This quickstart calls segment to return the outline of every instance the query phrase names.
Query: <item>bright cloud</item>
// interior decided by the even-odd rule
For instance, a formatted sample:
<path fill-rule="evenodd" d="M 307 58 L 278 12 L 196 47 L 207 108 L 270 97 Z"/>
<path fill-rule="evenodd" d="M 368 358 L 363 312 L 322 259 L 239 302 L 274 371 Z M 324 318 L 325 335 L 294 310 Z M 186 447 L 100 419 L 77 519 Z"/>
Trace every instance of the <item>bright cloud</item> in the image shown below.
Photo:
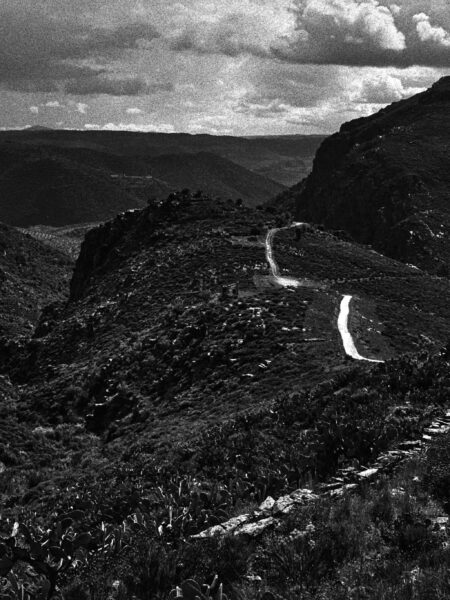
<path fill-rule="evenodd" d="M 440 77 L 450 73 L 450 13 L 447 0 L 226 0 L 151 0 L 70 0 L 34 0 L 30 2 L 0 1 L 0 92 L 2 96 L 0 127 L 26 127 L 33 113 L 33 122 L 52 127 L 205 132 L 237 135 L 332 132 L 344 121 L 376 111 L 385 104 L 403 99 L 429 86 Z"/>
<path fill-rule="evenodd" d="M 450 47 L 450 34 L 443 27 L 437 26 L 433 26 L 430 21 L 430 17 L 424 13 L 419 13 L 421 14 L 414 15 L 413 19 L 416 24 L 416 30 L 419 37 L 422 42 L 431 42 L 444 47 Z"/>

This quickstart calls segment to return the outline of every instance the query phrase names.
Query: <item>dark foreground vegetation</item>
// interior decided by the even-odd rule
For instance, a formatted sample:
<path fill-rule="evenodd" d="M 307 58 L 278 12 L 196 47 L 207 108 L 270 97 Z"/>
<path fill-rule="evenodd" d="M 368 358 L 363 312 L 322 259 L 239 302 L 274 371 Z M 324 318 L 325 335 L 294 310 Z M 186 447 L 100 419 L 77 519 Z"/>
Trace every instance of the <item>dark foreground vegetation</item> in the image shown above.
<path fill-rule="evenodd" d="M 367 466 L 381 451 L 417 436 L 446 403 L 450 388 L 449 351 L 416 359 L 402 359 L 368 371 L 357 367 L 313 389 L 294 395 L 279 395 L 270 406 L 240 416 L 175 445 L 164 457 L 155 457 L 138 438 L 111 444 L 87 433 L 79 424 L 64 423 L 51 427 L 31 427 L 24 424 L 20 403 L 3 381 L 2 428 L 9 441 L 1 445 L 2 540 L 0 566 L 5 577 L 4 598 L 19 598 L 23 586 L 25 598 L 44 598 L 56 585 L 55 598 L 165 598 L 176 585 L 181 586 L 187 598 L 197 595 L 193 581 L 210 584 L 216 574 L 230 598 L 294 597 L 307 598 L 444 598 L 449 593 L 447 513 L 449 506 L 448 438 L 438 439 L 391 473 L 383 473 L 372 485 L 364 484 L 353 493 L 336 498 L 325 496 L 290 513 L 279 527 L 258 537 L 234 536 L 197 540 L 191 536 L 234 515 L 253 511 L 269 494 L 274 496 L 307 485 L 314 490 L 340 467 L 357 464 Z"/>

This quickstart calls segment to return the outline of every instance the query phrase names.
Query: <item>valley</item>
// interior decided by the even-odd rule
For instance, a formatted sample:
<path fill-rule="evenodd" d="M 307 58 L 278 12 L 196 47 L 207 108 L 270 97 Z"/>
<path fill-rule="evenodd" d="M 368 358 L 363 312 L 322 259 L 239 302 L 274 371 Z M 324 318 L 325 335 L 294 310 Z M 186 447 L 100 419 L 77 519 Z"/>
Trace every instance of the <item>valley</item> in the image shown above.
<path fill-rule="evenodd" d="M 390 127 L 377 158 L 395 139 L 396 169 L 405 155 L 403 121 L 412 121 L 408 135 L 416 136 L 425 110 L 443 114 L 447 80 L 421 95 L 347 125 L 320 145 L 311 174 L 286 192 L 290 161 L 306 158 L 320 139 L 314 136 L 232 137 L 39 130 L 0 134 L 0 218 L 11 223 L 0 227 L 0 555 L 0 600 L 146 600 L 182 598 L 189 600 L 316 600 L 445 598 L 449 589 L 450 279 L 435 265 L 446 262 L 446 236 L 429 246 L 407 244 L 405 252 L 390 251 L 409 211 L 409 187 L 397 206 L 394 177 L 376 198 L 393 190 L 392 221 L 380 237 L 367 238 L 380 215 L 379 204 L 369 207 L 359 185 L 375 194 L 379 174 L 370 149 L 379 126 Z M 444 200 L 430 188 L 430 205 Z M 337 151 L 344 137 L 349 142 L 348 153 Z M 364 171 L 358 186 L 349 173 Z M 277 181 L 267 174 L 278 169 Z"/>

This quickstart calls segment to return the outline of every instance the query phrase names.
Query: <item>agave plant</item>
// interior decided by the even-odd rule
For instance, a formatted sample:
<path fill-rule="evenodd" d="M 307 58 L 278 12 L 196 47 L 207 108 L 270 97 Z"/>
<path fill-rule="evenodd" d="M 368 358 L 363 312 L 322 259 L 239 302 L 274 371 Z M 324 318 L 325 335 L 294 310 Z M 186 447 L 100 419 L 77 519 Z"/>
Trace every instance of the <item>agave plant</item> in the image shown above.
<path fill-rule="evenodd" d="M 193 579 L 188 579 L 184 581 L 169 593 L 169 600 L 175 600 L 179 599 L 190 600 L 228 600 L 227 596 L 223 592 L 223 584 L 219 582 L 219 578 L 216 574 L 211 584 L 206 584 L 200 585 Z"/>

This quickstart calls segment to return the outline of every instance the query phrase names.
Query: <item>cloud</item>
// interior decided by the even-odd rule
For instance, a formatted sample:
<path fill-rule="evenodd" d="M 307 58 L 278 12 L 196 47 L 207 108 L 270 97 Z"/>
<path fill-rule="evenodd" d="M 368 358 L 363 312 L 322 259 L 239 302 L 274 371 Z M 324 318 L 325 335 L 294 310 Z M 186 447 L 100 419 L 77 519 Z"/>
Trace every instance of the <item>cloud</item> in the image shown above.
<path fill-rule="evenodd" d="M 349 96 L 353 104 L 358 104 L 385 105 L 405 98 L 425 90 L 427 86 L 412 86 L 408 85 L 407 78 L 403 82 L 401 77 L 381 72 L 376 73 L 372 73 L 356 81 L 353 88 L 350 86 Z"/>
<path fill-rule="evenodd" d="M 105 94 L 115 96 L 137 96 L 147 93 L 149 89 L 145 80 L 137 77 L 131 78 L 112 78 L 101 76 L 95 76 L 71 80 L 65 87 L 65 93 L 75 95 L 96 95 Z"/>
<path fill-rule="evenodd" d="M 113 75 L 111 67 L 107 68 L 102 64 L 108 63 L 114 67 L 114 61 L 123 53 L 131 49 L 139 48 L 142 43 L 148 43 L 160 36 L 153 26 L 145 22 L 127 23 L 114 27 L 95 27 L 76 19 L 72 21 L 50 14 L 39 3 L 28 7 L 7 2 L 0 10 L 0 86 L 6 89 L 27 92 L 50 92 L 60 90 L 68 81 L 72 87 L 78 82 L 91 82 L 99 76 L 101 86 L 106 73 Z"/>
<path fill-rule="evenodd" d="M 289 107 L 286 105 L 278 101 L 272 101 L 266 104 L 262 104 L 257 102 L 253 102 L 243 99 L 237 105 L 234 109 L 235 113 L 250 114 L 257 118 L 272 118 L 278 116 L 287 112 Z"/>
<path fill-rule="evenodd" d="M 175 131 L 173 124 L 163 123 L 156 124 L 154 123 L 148 124 L 122 123 L 123 122 L 117 123 L 110 122 L 103 125 L 99 125 L 94 123 L 88 123 L 84 125 L 85 129 L 90 130 L 124 131 L 149 132 L 154 132 L 171 133 Z"/>
<path fill-rule="evenodd" d="M 395 4 L 380 2 L 376 0 L 295 0 L 296 30 L 295 34 L 274 48 L 274 54 L 283 60 L 301 63 L 324 64 L 337 64 L 355 66 L 395 66 L 403 68 L 415 65 L 424 65 L 442 67 L 450 67 L 450 46 L 448 32 L 439 24 L 448 18 L 448 6 L 437 0 L 403 0 Z M 433 18 L 437 23 L 432 26 L 430 17 L 424 11 L 417 14 L 419 5 L 433 11 Z"/>
<path fill-rule="evenodd" d="M 61 106 L 62 105 L 58 102 L 60 101 L 49 101 L 43 105 L 46 107 L 51 108 L 60 108 Z"/>
<path fill-rule="evenodd" d="M 134 107 L 130 107 L 126 109 L 126 113 L 128 114 L 137 115 L 143 114 L 144 110 L 143 112 L 141 109 Z"/>
<path fill-rule="evenodd" d="M 86 114 L 86 111 L 89 106 L 88 104 L 80 102 L 76 103 L 76 111 L 80 113 L 81 114 Z"/>
<path fill-rule="evenodd" d="M 291 6 L 285 4 L 284 11 L 289 17 L 279 18 L 283 25 L 279 26 L 274 14 L 267 11 L 267 2 L 261 4 L 260 16 L 250 8 L 250 3 L 242 2 L 242 9 L 236 9 L 232 1 L 232 11 L 224 14 L 222 10 L 217 10 L 217 15 L 208 14 L 207 18 L 194 17 L 186 10 L 181 24 L 166 37 L 172 50 L 202 54 L 221 54 L 232 57 L 248 55 L 301 64 L 365 66 L 397 66 L 403 68 L 414 65 L 424 65 L 440 67 L 450 67 L 450 35 L 445 25 L 450 19 L 447 3 L 440 0 L 399 0 L 395 3 L 383 0 L 292 0 Z"/>
<path fill-rule="evenodd" d="M 37 106 L 30 106 L 29 108 L 30 112 L 34 114 L 38 114 L 39 112 L 39 107 Z"/>
<path fill-rule="evenodd" d="M 432 26 L 428 15 L 424 13 L 414 15 L 413 19 L 416 24 L 416 30 L 419 37 L 422 42 L 429 42 L 445 47 L 450 47 L 450 34 L 443 27 L 437 26 Z"/>
<path fill-rule="evenodd" d="M 69 82 L 65 87 L 65 93 L 73 95 L 98 95 L 125 96 L 137 96 L 153 94 L 160 92 L 169 92 L 173 90 L 173 85 L 170 83 L 155 83 L 149 84 L 145 79 L 138 77 L 114 78 L 103 76 L 95 76 L 76 79 Z"/>
<path fill-rule="evenodd" d="M 265 57 L 270 56 L 270 40 L 266 34 L 267 28 L 261 18 L 240 13 L 234 13 L 223 16 L 216 22 L 201 21 L 190 24 L 169 37 L 170 48 L 177 51 L 186 51 L 191 50 L 201 54 L 219 53 L 233 57 L 246 53 Z"/>

